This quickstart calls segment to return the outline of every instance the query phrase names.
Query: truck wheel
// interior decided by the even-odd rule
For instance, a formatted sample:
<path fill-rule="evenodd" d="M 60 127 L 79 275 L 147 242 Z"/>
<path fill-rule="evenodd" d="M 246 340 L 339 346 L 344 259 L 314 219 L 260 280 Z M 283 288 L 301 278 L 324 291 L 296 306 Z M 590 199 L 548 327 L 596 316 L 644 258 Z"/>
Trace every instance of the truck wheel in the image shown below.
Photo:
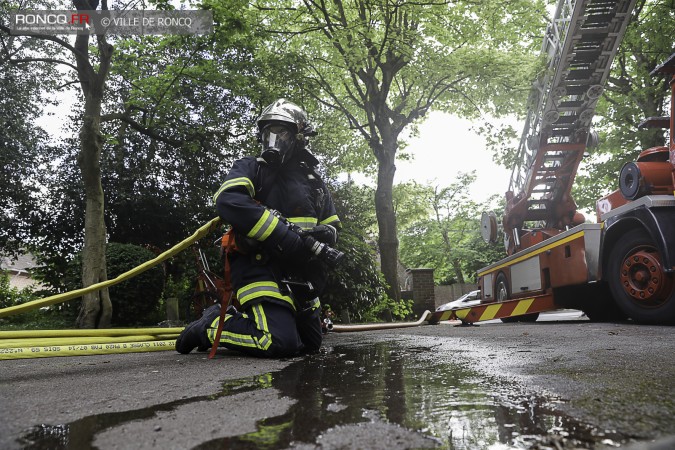
<path fill-rule="evenodd" d="M 496 297 L 498 302 L 502 302 L 509 299 L 510 295 L 508 284 L 506 277 L 502 272 L 496 277 L 496 289 L 495 287 Z M 504 323 L 511 323 L 518 322 L 519 318 L 517 317 L 506 317 L 499 319 Z"/>
<path fill-rule="evenodd" d="M 661 256 L 650 238 L 643 229 L 634 229 L 624 235 L 610 252 L 607 273 L 609 285 L 616 303 L 625 314 L 637 322 L 651 324 L 670 324 L 675 323 L 675 277 L 672 273 L 667 273 L 663 266 Z"/>

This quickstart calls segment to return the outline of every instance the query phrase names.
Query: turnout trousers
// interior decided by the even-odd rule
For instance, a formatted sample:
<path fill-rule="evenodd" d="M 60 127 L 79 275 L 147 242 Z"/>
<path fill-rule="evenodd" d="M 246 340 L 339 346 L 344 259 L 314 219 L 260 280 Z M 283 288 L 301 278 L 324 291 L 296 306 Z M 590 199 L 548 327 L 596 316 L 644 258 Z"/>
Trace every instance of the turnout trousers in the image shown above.
<path fill-rule="evenodd" d="M 320 316 L 320 304 L 317 298 L 305 309 L 296 313 L 288 307 L 272 302 L 263 301 L 247 307 L 244 311 L 225 315 L 219 346 L 260 357 L 285 357 L 319 350 L 322 339 Z M 209 340 L 212 344 L 215 339 L 218 326 L 219 317 L 215 317 L 206 331 Z"/>

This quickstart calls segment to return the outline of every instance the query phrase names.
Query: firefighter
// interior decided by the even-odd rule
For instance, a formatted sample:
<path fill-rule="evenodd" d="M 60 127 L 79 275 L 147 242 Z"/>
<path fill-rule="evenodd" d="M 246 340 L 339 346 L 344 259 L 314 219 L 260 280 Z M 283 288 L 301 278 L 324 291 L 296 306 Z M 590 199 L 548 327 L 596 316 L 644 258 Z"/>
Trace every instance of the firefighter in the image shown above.
<path fill-rule="evenodd" d="M 308 150 L 308 139 L 317 134 L 304 111 L 296 105 L 284 99 L 279 99 L 264 109 L 257 121 L 257 137 L 263 148 L 259 157 L 248 156 L 236 161 L 214 197 L 218 214 L 225 222 L 230 224 L 235 234 L 236 249 L 228 254 L 233 292 L 238 304 L 237 310 L 231 305 L 226 312 L 219 344 L 227 348 L 262 357 L 285 357 L 319 350 L 322 340 L 320 295 L 325 285 L 327 270 L 341 255 L 331 247 L 336 243 L 340 223 L 330 193 L 316 171 L 318 161 Z M 196 348 L 207 350 L 214 342 L 220 317 L 220 305 L 216 304 L 205 310 L 201 318 L 186 327 L 176 341 L 176 351 L 185 354 Z"/>

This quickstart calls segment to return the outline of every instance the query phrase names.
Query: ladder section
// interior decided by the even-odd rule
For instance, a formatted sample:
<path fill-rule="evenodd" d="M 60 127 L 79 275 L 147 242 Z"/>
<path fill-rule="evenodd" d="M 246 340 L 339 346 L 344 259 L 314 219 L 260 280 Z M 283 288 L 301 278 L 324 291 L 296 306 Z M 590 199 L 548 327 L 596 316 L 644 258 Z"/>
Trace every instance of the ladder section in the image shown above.
<path fill-rule="evenodd" d="M 520 203 L 514 210 L 515 217 L 505 217 L 505 229 L 521 228 L 524 221 L 545 221 L 547 229 L 561 227 L 561 216 L 574 214 L 576 207 L 569 194 L 583 154 L 593 139 L 590 129 L 596 106 L 610 72 L 610 68 L 628 24 L 636 0 L 560 0 L 543 41 L 541 51 L 548 61 L 548 69 L 543 77 L 535 82 L 528 101 L 530 106 L 518 149 L 518 163 L 513 169 L 507 199 L 511 198 L 513 203 Z M 508 204 L 506 214 L 511 213 Z"/>

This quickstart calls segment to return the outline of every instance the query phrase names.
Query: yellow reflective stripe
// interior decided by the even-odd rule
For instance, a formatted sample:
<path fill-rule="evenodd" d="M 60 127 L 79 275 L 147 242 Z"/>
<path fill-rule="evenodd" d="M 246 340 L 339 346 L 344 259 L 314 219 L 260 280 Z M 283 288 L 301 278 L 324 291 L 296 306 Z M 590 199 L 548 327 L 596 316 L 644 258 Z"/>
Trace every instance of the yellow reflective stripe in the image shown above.
<path fill-rule="evenodd" d="M 273 231 L 278 224 L 279 220 L 275 215 L 271 214 L 269 210 L 264 210 L 260 218 L 253 228 L 251 229 L 247 235 L 249 237 L 255 239 L 259 241 L 264 241 Z"/>
<path fill-rule="evenodd" d="M 310 304 L 310 308 L 314 311 L 320 308 L 321 306 L 320 301 L 318 297 L 315 298 L 309 302 Z"/>
<path fill-rule="evenodd" d="M 262 337 L 258 338 L 254 337 L 257 343 L 257 347 L 261 349 L 262 350 L 266 350 L 271 346 L 272 342 L 271 336 L 269 332 L 265 332 Z"/>
<path fill-rule="evenodd" d="M 318 218 L 308 217 L 289 217 L 288 220 L 294 224 L 304 229 L 308 229 L 313 227 L 317 225 Z"/>
<path fill-rule="evenodd" d="M 462 309 L 455 311 L 456 317 L 461 320 L 465 319 L 468 315 L 471 310 L 471 308 L 464 308 L 466 309 Z M 450 316 L 449 314 L 448 317 Z"/>
<path fill-rule="evenodd" d="M 253 184 L 249 178 L 243 177 L 238 177 L 240 178 L 235 178 L 225 181 L 213 197 L 214 203 L 217 198 L 224 190 L 229 189 L 236 186 L 244 186 L 247 190 L 250 196 L 254 198 L 255 190 Z"/>
<path fill-rule="evenodd" d="M 207 328 L 207 335 L 211 343 L 213 343 L 216 337 L 217 329 L 219 324 L 218 324 L 220 317 L 216 317 L 211 324 L 209 328 Z M 233 317 L 231 314 L 226 314 L 224 318 L 224 322 L 226 322 Z M 245 312 L 240 315 L 245 318 L 248 318 L 248 316 Z"/>
<path fill-rule="evenodd" d="M 452 316 L 453 310 L 446 310 L 441 313 L 438 319 L 438 321 L 443 321 L 447 320 Z"/>
<path fill-rule="evenodd" d="M 249 284 L 243 287 L 237 291 L 237 298 L 242 306 L 247 302 L 260 297 L 269 297 L 278 299 L 289 303 L 295 311 L 295 306 L 291 297 L 282 294 L 278 286 L 275 282 L 267 281 L 262 281 Z"/>
<path fill-rule="evenodd" d="M 491 272 L 495 272 L 501 268 L 506 267 L 525 260 L 529 258 L 545 252 L 556 247 L 567 243 L 571 241 L 579 238 L 585 236 L 585 232 L 582 230 L 546 246 L 541 247 L 536 250 L 529 253 L 526 253 L 514 259 L 504 263 L 497 266 L 492 267 L 488 270 L 476 274 L 480 277 L 486 274 Z"/>
<path fill-rule="evenodd" d="M 501 303 L 497 304 L 489 305 L 485 310 L 481 316 L 479 320 L 480 321 L 486 320 L 490 320 L 494 318 L 501 307 Z"/>
<path fill-rule="evenodd" d="M 526 313 L 534 301 L 534 298 L 530 298 L 532 299 L 523 300 L 517 303 L 517 306 L 516 306 L 511 314 L 513 316 L 522 315 Z"/>
<path fill-rule="evenodd" d="M 254 315 L 255 321 L 258 325 L 259 329 L 265 332 L 269 331 L 265 314 L 262 305 L 258 304 L 252 308 Z"/>
<path fill-rule="evenodd" d="M 258 346 L 261 350 L 267 350 L 272 343 L 272 337 L 269 330 L 265 313 L 262 305 L 259 304 L 253 307 L 252 309 L 254 316 L 255 321 L 259 329 L 263 332 L 263 336 L 259 338 L 255 338 L 257 342 Z"/>
<path fill-rule="evenodd" d="M 261 306 L 259 314 L 254 310 L 255 321 L 259 328 L 264 333 L 262 337 L 258 338 L 254 336 L 236 333 L 224 330 L 222 331 L 221 336 L 220 343 L 228 343 L 244 347 L 257 348 L 263 350 L 267 350 L 272 343 L 271 335 L 267 329 L 267 323 Z M 215 341 L 219 318 L 216 318 L 207 330 L 207 334 L 211 343 Z M 261 312 L 262 314 L 262 325 L 258 318 Z M 228 314 L 225 318 L 225 321 L 229 320 L 232 316 Z M 242 314 L 242 317 L 248 318 L 247 314 Z"/>
<path fill-rule="evenodd" d="M 220 318 L 218 315 L 212 322 L 207 330 L 207 335 L 210 342 L 213 343 L 216 337 L 217 330 L 219 323 Z"/>
<path fill-rule="evenodd" d="M 333 215 L 321 221 L 320 224 L 328 224 L 332 222 L 339 222 L 339 219 L 337 215 Z"/>
<path fill-rule="evenodd" d="M 258 348 L 258 342 L 253 336 L 235 333 L 227 331 L 223 331 L 221 335 L 220 343 L 227 343 L 234 344 L 239 346 L 248 347 Z"/>

